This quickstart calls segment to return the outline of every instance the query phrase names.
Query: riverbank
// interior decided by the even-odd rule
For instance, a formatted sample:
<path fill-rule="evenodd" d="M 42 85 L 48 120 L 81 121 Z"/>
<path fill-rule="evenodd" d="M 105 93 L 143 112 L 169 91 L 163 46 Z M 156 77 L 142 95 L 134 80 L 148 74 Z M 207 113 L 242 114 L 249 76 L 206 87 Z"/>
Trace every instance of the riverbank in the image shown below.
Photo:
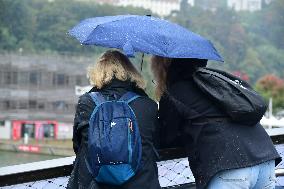
<path fill-rule="evenodd" d="M 0 142 L 0 150 L 15 152 L 21 152 L 28 153 L 41 154 L 59 156 L 73 156 L 75 155 L 72 147 L 72 141 L 70 140 L 58 140 L 38 141 L 32 140 L 27 144 L 25 144 L 21 141 L 4 140 Z"/>
<path fill-rule="evenodd" d="M 27 153 L 23 153 L 8 151 L 1 151 L 0 149 L 0 168 L 3 167 L 14 165 L 19 165 L 19 164 L 36 162 L 41 161 L 54 159 L 61 158 L 63 157 L 61 156 L 47 155 L 43 154 Z"/>

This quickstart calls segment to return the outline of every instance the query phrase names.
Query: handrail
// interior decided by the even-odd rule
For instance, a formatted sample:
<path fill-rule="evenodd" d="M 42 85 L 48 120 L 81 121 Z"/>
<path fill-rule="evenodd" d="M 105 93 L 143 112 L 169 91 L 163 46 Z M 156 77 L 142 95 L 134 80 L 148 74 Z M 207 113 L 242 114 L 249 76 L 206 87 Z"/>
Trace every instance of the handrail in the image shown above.
<path fill-rule="evenodd" d="M 73 157 L 61 158 L 57 159 L 31 163 L 24 164 L 5 167 L 0 168 L 0 187 L 3 186 L 13 185 L 23 183 L 34 181 L 47 179 L 66 176 L 70 175 L 73 168 L 73 162 L 76 156 L 71 156 Z M 169 160 L 174 159 L 182 158 L 186 157 L 186 151 L 182 148 L 169 148 L 167 149 L 163 149 L 158 151 L 160 155 L 159 161 Z M 276 137 L 277 136 L 271 136 L 272 140 L 276 143 L 284 143 L 284 137 L 280 136 Z M 284 169 L 280 168 L 275 170 L 276 177 L 284 176 Z"/>
<path fill-rule="evenodd" d="M 58 160 L 58 159 L 42 161 L 38 162 L 24 164 L 11 166 L 0 168 L 0 187 L 3 186 L 7 186 L 34 181 L 47 179 L 59 177 L 66 176 L 70 175 L 73 168 L 73 164 L 72 166 L 73 161 L 70 162 L 70 157 L 66 157 L 68 158 L 60 158 L 59 161 L 61 162 L 65 162 L 65 164 L 58 166 L 53 166 Z M 39 168 L 37 169 L 33 169 L 33 167 Z M 4 173 L 7 171 L 7 174 Z"/>
<path fill-rule="evenodd" d="M 276 177 L 284 176 L 284 169 L 282 168 L 278 168 L 280 169 L 276 169 L 275 172 Z"/>
<path fill-rule="evenodd" d="M 30 163 L 10 166 L 0 168 L 0 187 L 3 186 L 13 185 L 23 183 L 34 181 L 65 176 L 69 176 L 73 168 L 73 161 L 75 160 L 75 156 L 70 157 L 56 159 Z M 185 152 L 182 148 L 171 148 L 167 149 L 159 150 L 160 157 L 159 160 L 162 161 L 166 160 L 179 158 L 186 157 Z"/>

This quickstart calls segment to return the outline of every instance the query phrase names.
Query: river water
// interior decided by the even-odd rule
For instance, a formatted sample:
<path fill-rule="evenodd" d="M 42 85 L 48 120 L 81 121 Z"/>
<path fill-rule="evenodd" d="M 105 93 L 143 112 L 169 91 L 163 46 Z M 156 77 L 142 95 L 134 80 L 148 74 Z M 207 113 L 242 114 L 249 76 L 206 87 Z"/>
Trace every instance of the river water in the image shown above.
<path fill-rule="evenodd" d="M 24 163 L 28 163 L 33 162 L 47 160 L 59 158 L 62 158 L 62 156 L 57 156 L 47 155 L 37 154 L 21 153 L 5 151 L 0 151 L 0 167 L 8 166 L 11 165 L 15 165 Z"/>

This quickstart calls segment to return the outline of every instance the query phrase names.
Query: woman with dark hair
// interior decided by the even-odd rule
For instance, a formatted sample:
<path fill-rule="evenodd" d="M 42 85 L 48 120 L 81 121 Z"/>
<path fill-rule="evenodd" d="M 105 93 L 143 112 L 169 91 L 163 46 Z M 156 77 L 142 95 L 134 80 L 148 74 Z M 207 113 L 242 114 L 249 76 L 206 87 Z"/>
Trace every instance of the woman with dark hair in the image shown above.
<path fill-rule="evenodd" d="M 234 122 L 195 85 L 192 76 L 197 67 L 205 67 L 208 60 L 194 59 L 172 59 L 155 56 L 152 59 L 152 70 L 157 83 L 156 90 L 156 96 L 159 101 L 159 117 L 161 125 L 161 147 L 163 148 L 182 146 L 186 149 L 188 156 L 189 164 L 195 178 L 196 185 L 198 189 L 206 188 L 211 189 L 271 189 L 275 187 L 275 175 L 274 171 L 275 163 L 278 164 L 281 159 L 272 142 L 263 127 L 259 124 L 252 126 L 246 126 Z"/>
<path fill-rule="evenodd" d="M 90 83 L 93 87 L 91 90 L 80 97 L 77 105 L 74 122 L 73 141 L 73 146 L 76 157 L 73 170 L 69 180 L 67 188 L 74 189 L 160 189 L 158 178 L 158 171 L 156 163 L 157 156 L 153 145 L 154 141 L 154 135 L 156 128 L 158 106 L 157 108 L 157 103 L 150 99 L 144 91 L 145 83 L 141 75 L 126 56 L 120 52 L 115 50 L 108 50 L 98 60 L 96 63 L 88 68 L 88 75 Z M 140 97 L 128 103 L 133 111 L 136 119 L 141 137 L 142 153 L 142 158 L 141 165 L 135 175 L 121 185 L 112 185 L 98 182 L 91 173 L 88 166 L 89 155 L 88 138 L 91 137 L 95 138 L 95 136 L 88 136 L 90 127 L 89 121 L 94 110 L 97 106 L 90 95 L 92 92 L 96 92 L 109 101 L 116 101 L 129 92 L 135 93 L 140 96 Z M 132 122 L 129 122 L 132 130 Z M 111 135 L 110 134 L 109 138 L 116 137 Z M 124 152 L 122 148 L 120 152 Z"/>

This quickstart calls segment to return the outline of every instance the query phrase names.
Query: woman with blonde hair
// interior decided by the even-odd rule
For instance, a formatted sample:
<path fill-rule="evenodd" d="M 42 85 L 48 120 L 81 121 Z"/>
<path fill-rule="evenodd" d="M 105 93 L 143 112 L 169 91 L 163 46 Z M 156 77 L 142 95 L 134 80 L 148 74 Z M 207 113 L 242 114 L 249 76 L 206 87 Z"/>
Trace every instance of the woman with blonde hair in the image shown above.
<path fill-rule="evenodd" d="M 95 65 L 89 67 L 87 73 L 90 83 L 93 87 L 89 92 L 79 97 L 74 121 L 73 142 L 73 146 L 76 157 L 73 170 L 67 188 L 78 188 L 101 189 L 160 189 L 158 178 L 158 174 L 156 162 L 156 158 L 157 158 L 154 147 L 154 138 L 153 138 L 156 127 L 157 120 L 157 104 L 144 93 L 145 83 L 141 75 L 126 56 L 117 50 L 108 50 L 99 58 Z M 93 136 L 88 136 L 88 131 L 90 128 L 90 117 L 94 110 L 97 106 L 90 94 L 94 92 L 101 94 L 104 99 L 108 101 L 116 101 L 130 92 L 137 94 L 140 97 L 132 101 L 129 104 L 135 115 L 141 137 L 142 151 L 142 165 L 138 170 L 134 176 L 121 185 L 117 186 L 100 182 L 94 178 L 88 166 L 88 137 L 95 137 Z M 114 125 L 117 123 L 111 123 Z"/>
<path fill-rule="evenodd" d="M 196 188 L 201 189 L 273 189 L 275 186 L 275 175 L 274 171 L 275 165 L 279 163 L 281 159 L 268 135 L 260 124 L 249 126 L 233 122 L 225 112 L 204 93 L 200 90 L 193 80 L 193 74 L 198 67 L 206 67 L 208 60 L 196 59 L 172 59 L 155 56 L 152 59 L 152 70 L 157 83 L 156 92 L 157 99 L 159 99 L 159 117 L 161 125 L 161 147 L 165 148 L 181 146 L 185 148 L 188 156 L 189 164 L 195 178 Z"/>

